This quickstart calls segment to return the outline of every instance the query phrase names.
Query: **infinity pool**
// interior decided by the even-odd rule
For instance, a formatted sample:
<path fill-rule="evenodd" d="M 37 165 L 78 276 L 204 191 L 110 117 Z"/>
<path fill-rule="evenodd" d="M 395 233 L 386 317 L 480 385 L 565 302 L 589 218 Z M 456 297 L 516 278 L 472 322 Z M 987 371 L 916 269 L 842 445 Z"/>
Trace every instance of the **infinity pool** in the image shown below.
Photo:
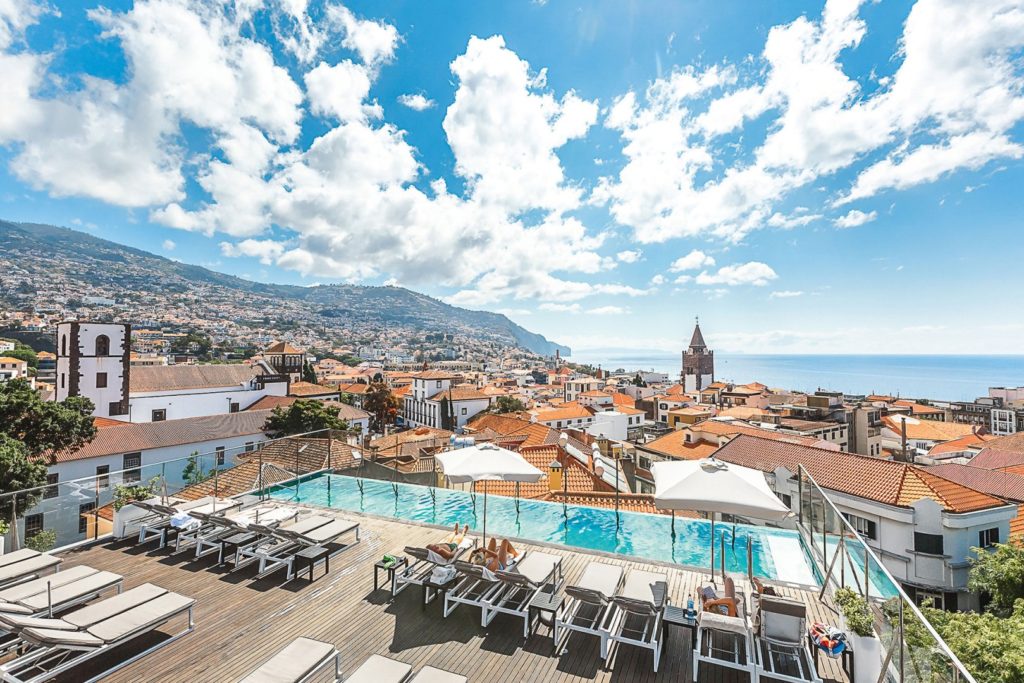
<path fill-rule="evenodd" d="M 490 495 L 487 507 L 487 536 L 509 536 L 698 567 L 709 567 L 711 530 L 709 521 L 676 517 L 673 537 L 671 516 L 625 512 L 620 513 L 620 527 L 616 530 L 614 510 L 528 500 L 517 500 L 504 496 Z M 457 522 L 470 525 L 475 533 L 480 533 L 483 523 L 483 496 L 462 491 L 366 479 L 360 489 L 358 478 L 342 475 L 322 474 L 300 481 L 297 501 L 345 510 L 449 527 Z M 754 574 L 763 578 L 808 583 L 815 582 L 797 533 L 792 531 L 718 522 L 715 527 L 716 544 L 725 540 L 726 569 L 731 572 L 746 573 L 747 544 L 752 546 Z M 271 498 L 296 501 L 295 483 L 268 488 Z"/>

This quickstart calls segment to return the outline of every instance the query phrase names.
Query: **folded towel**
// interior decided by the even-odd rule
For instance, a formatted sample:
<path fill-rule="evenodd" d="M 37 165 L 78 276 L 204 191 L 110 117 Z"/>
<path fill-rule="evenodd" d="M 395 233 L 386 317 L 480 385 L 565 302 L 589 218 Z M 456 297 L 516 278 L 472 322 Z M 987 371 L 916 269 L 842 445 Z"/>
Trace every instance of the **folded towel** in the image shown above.
<path fill-rule="evenodd" d="M 183 530 L 188 530 L 197 528 L 201 525 L 200 521 L 192 517 L 186 512 L 179 512 L 171 517 L 170 522 L 171 526 Z"/>

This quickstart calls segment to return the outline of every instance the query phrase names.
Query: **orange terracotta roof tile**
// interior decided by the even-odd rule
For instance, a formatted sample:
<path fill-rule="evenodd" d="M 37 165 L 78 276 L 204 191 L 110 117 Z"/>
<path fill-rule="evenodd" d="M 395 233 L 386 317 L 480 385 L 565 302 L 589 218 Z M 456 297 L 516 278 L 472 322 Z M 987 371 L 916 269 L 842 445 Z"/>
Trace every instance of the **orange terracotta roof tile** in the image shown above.
<path fill-rule="evenodd" d="M 947 441 L 963 437 L 973 433 L 975 428 L 971 425 L 931 420 L 919 419 L 903 415 L 888 415 L 883 417 L 883 421 L 888 428 L 899 435 L 902 431 L 902 423 L 906 424 L 907 438 L 927 441 Z"/>
<path fill-rule="evenodd" d="M 923 498 L 931 498 L 951 512 L 962 513 L 1004 506 L 1005 502 L 995 497 L 949 480 L 915 465 L 744 435 L 739 435 L 716 451 L 715 457 L 724 461 L 769 472 L 781 466 L 796 474 L 801 464 L 822 488 L 864 498 L 893 506 L 906 507 Z"/>
<path fill-rule="evenodd" d="M 665 435 L 646 444 L 639 445 L 638 449 L 652 452 L 669 457 L 690 460 L 699 460 L 710 456 L 719 448 L 718 444 L 699 440 L 690 444 L 685 441 L 685 430 L 678 430 Z"/>
<path fill-rule="evenodd" d="M 298 397 L 328 395 L 337 394 L 339 390 L 305 381 L 299 381 L 297 382 L 292 382 L 289 387 L 289 395 Z"/>
<path fill-rule="evenodd" d="M 981 449 L 985 443 L 995 438 L 991 435 L 986 435 L 973 433 L 956 439 L 937 444 L 929 450 L 929 455 L 934 456 L 949 453 L 953 453 L 971 449 Z"/>
<path fill-rule="evenodd" d="M 611 394 L 613 406 L 614 405 L 618 407 L 622 406 L 635 407 L 635 400 L 626 394 L 616 392 Z"/>
<path fill-rule="evenodd" d="M 591 418 L 594 414 L 585 407 L 575 402 L 566 402 L 556 408 L 537 410 L 533 412 L 538 422 L 544 422 Z"/>

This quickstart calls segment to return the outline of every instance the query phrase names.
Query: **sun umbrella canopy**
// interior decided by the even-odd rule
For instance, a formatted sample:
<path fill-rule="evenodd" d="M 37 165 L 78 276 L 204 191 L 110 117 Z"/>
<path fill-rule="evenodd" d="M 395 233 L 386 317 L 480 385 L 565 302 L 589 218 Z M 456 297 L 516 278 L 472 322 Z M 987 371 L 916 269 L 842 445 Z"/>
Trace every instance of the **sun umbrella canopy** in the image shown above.
<path fill-rule="evenodd" d="M 445 475 L 451 483 L 464 483 L 480 481 L 538 482 L 544 473 L 532 465 L 519 454 L 492 444 L 482 444 L 475 446 L 446 452 L 436 455 L 436 459 Z"/>
<path fill-rule="evenodd" d="M 790 510 L 769 487 L 762 471 L 730 464 L 710 458 L 698 461 L 668 461 L 654 463 L 651 468 L 655 484 L 655 504 L 658 508 L 676 510 L 694 510 L 732 514 L 770 521 L 780 521 L 791 514 Z"/>

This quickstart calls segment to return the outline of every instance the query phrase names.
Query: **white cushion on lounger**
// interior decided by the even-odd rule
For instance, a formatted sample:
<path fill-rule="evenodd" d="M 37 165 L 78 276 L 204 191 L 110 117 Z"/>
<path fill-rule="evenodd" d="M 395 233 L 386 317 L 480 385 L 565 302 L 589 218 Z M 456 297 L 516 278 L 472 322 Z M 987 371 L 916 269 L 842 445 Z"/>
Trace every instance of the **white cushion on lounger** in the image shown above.
<path fill-rule="evenodd" d="M 6 581 L 31 574 L 51 568 L 61 563 L 62 559 L 52 555 L 46 554 L 38 554 L 19 562 L 0 567 L 0 582 Z"/>
<path fill-rule="evenodd" d="M 617 595 L 627 598 L 640 601 L 649 602 L 657 608 L 661 606 L 665 599 L 667 591 L 667 574 L 633 569 L 628 572 L 624 585 Z"/>
<path fill-rule="evenodd" d="M 469 680 L 465 676 L 429 666 L 425 666 L 411 679 L 410 683 L 465 683 Z"/>
<path fill-rule="evenodd" d="M 30 616 L 10 615 L 0 615 L 0 624 L 12 630 L 19 630 L 27 628 L 42 628 L 56 630 L 67 630 L 71 631 L 78 630 L 77 627 L 59 618 L 34 617 Z"/>
<path fill-rule="evenodd" d="M 402 683 L 412 670 L 411 665 L 378 655 L 371 655 L 351 676 L 346 679 L 346 683 Z"/>
<path fill-rule="evenodd" d="M 143 604 L 105 620 L 89 628 L 88 633 L 109 643 L 116 641 L 137 631 L 147 630 L 155 627 L 194 604 L 194 599 L 174 593 L 169 592 Z"/>
<path fill-rule="evenodd" d="M 16 563 L 35 557 L 41 554 L 37 551 L 28 548 L 24 548 L 19 550 L 5 554 L 0 555 L 0 567 L 4 567 Z"/>
<path fill-rule="evenodd" d="M 561 563 L 561 558 L 558 556 L 535 551 L 531 551 L 525 558 L 520 561 L 508 571 L 521 574 L 535 584 L 539 584 L 544 582 L 548 578 L 555 566 Z"/>
<path fill-rule="evenodd" d="M 580 588 L 596 592 L 606 597 L 611 597 L 615 592 L 622 578 L 623 569 L 619 566 L 595 562 L 590 562 L 586 567 L 581 577 L 573 585 Z"/>
<path fill-rule="evenodd" d="M 120 575 L 106 571 L 101 571 L 85 577 L 77 581 L 57 587 L 51 589 L 49 596 L 45 590 L 22 601 L 22 604 L 36 611 L 45 609 L 51 604 L 58 604 L 68 601 L 73 601 L 114 586 L 123 579 Z M 57 575 L 64 573 L 60 571 Z"/>
<path fill-rule="evenodd" d="M 91 567 L 80 565 L 6 589 L 0 591 L 0 601 L 19 602 L 31 596 L 46 592 L 48 583 L 54 589 L 58 587 L 94 574 L 100 571 Z"/>
<path fill-rule="evenodd" d="M 359 527 L 359 523 L 351 522 L 347 520 L 342 520 L 338 519 L 302 535 L 305 538 L 317 542 L 323 542 L 332 540 L 350 531 Z"/>
<path fill-rule="evenodd" d="M 749 633 L 745 620 L 737 617 L 732 617 L 709 611 L 700 611 L 698 619 L 698 623 L 701 628 L 708 628 L 720 631 L 729 632 L 745 636 Z"/>
<path fill-rule="evenodd" d="M 65 621 L 79 628 L 86 628 L 127 610 L 147 602 L 168 592 L 166 589 L 152 584 L 146 583 L 117 595 L 79 609 L 62 617 Z"/>
<path fill-rule="evenodd" d="M 104 644 L 102 640 L 82 631 L 66 631 L 47 629 L 29 628 L 21 632 L 22 638 L 45 645 L 56 645 L 86 647 L 98 647 Z"/>
<path fill-rule="evenodd" d="M 255 671 L 244 678 L 240 683 L 293 683 L 303 679 L 335 652 L 335 646 L 305 637 L 301 637 L 294 640 Z"/>
<path fill-rule="evenodd" d="M 0 602 L 0 621 L 2 621 L 4 615 L 28 615 L 32 614 L 32 610 L 16 603 Z"/>

